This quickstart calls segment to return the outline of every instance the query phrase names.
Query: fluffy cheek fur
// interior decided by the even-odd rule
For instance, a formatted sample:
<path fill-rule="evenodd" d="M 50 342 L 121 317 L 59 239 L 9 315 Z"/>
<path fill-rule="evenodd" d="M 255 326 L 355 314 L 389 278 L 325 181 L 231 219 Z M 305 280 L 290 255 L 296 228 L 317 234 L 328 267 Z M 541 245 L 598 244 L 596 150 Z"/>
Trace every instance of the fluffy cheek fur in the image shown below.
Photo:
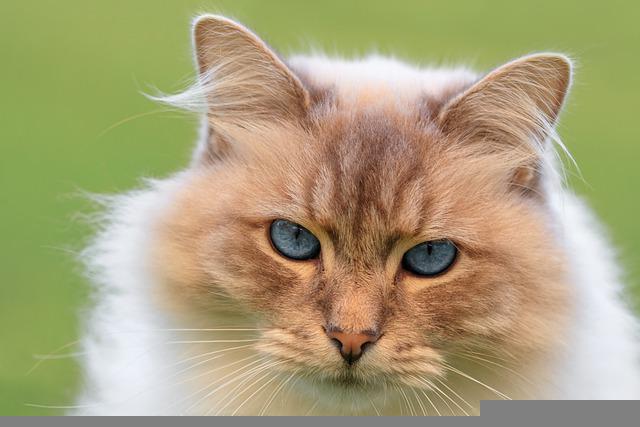
<path fill-rule="evenodd" d="M 338 196 L 349 191 L 323 191 L 304 187 L 327 180 L 328 168 L 321 167 L 326 149 L 310 141 L 304 151 L 295 148 L 303 137 L 278 134 L 283 150 L 259 151 L 196 170 L 158 229 L 154 255 L 157 274 L 166 285 L 160 294 L 181 311 L 206 313 L 197 320 L 203 328 L 235 325 L 207 325 L 207 312 L 230 310 L 264 328 L 256 349 L 282 362 L 281 368 L 313 373 L 315 378 L 366 383 L 385 381 L 419 385 L 427 378 L 445 374 L 448 364 L 459 352 L 473 349 L 511 355 L 516 364 L 554 348 L 568 306 L 561 255 L 547 227 L 544 203 L 531 197 L 510 192 L 485 172 L 488 165 L 475 161 L 465 166 L 438 150 L 416 153 L 429 158 L 418 161 L 438 165 L 437 169 L 419 171 L 425 184 L 423 209 L 418 210 L 394 200 L 386 208 L 383 200 L 359 200 L 358 208 L 397 209 L 383 222 L 366 220 L 359 233 L 348 233 L 345 222 L 356 214 L 340 215 Z M 457 262 L 446 274 L 433 278 L 419 278 L 400 269 L 402 253 L 421 240 L 449 237 L 460 247 Z M 272 248 L 268 235 L 269 223 L 276 218 L 286 218 L 305 225 L 321 239 L 322 253 L 320 260 L 301 262 L 285 259 Z M 378 329 L 383 336 L 354 367 L 347 369 L 323 328 L 332 323 L 351 330 Z M 409 145 L 424 146 L 424 135 L 410 137 L 404 134 L 401 139 Z M 336 206 L 333 218 L 317 214 L 318 206 Z M 347 160 L 332 152 L 329 163 L 341 163 L 343 171 Z M 381 235 L 395 236 L 392 244 L 375 245 Z M 391 188 L 389 192 L 407 200 L 406 188 Z M 313 201 L 295 194 L 314 193 Z M 335 189 L 341 180 L 320 187 Z M 340 248 L 352 247 L 348 258 Z M 407 223 L 416 225 L 409 236 Z M 401 173 L 400 161 L 394 173 Z M 328 134 L 321 141 L 332 141 Z M 337 224 L 330 232 L 328 224 Z"/>

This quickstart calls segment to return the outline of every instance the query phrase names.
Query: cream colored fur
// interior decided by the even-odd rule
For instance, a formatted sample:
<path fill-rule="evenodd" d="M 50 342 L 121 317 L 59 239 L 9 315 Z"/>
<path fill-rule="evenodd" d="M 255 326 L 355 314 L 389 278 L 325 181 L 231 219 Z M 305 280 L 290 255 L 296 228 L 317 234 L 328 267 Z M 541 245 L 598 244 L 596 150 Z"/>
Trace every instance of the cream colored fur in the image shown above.
<path fill-rule="evenodd" d="M 109 199 L 103 229 L 85 255 L 91 279 L 95 286 L 95 306 L 85 324 L 83 368 L 84 386 L 74 413 L 119 415 L 138 414 L 156 415 L 165 414 L 345 414 L 477 413 L 479 400 L 515 396 L 538 399 L 640 399 L 640 359 L 637 322 L 622 298 L 623 286 L 614 250 L 598 222 L 583 201 L 560 183 L 554 148 L 548 143 L 542 154 L 555 172 L 546 174 L 541 188 L 551 207 L 551 226 L 566 255 L 572 302 L 569 324 L 556 351 L 543 362 L 515 368 L 528 380 L 515 387 L 509 379 L 513 371 L 495 369 L 483 377 L 494 391 L 479 387 L 460 377 L 440 386 L 450 399 L 434 394 L 432 406 L 419 396 L 409 396 L 410 406 L 398 390 L 388 389 L 382 394 L 338 395 L 332 390 L 304 385 L 288 372 L 279 374 L 261 390 L 262 382 L 251 383 L 254 379 L 265 378 L 271 365 L 260 365 L 259 353 L 250 346 L 260 331 L 241 331 L 257 325 L 250 317 L 227 317 L 223 314 L 210 313 L 207 325 L 187 314 L 177 317 L 156 299 L 158 283 L 150 251 L 160 221 L 196 172 L 190 169 L 162 180 L 148 182 L 143 189 Z M 477 79 L 477 74 L 467 69 L 419 69 L 394 60 L 376 56 L 354 61 L 321 57 L 295 56 L 288 61 L 292 68 L 306 75 L 319 85 L 335 87 L 344 101 L 360 102 L 364 92 L 393 95 L 392 101 L 400 105 L 411 103 L 417 90 L 439 96 L 450 87 L 467 86 Z M 252 360 L 257 375 L 243 384 L 234 380 Z M 202 103 L 184 95 L 168 102 L 200 108 Z M 225 340 L 192 348 L 180 343 L 185 340 L 208 339 Z M 223 326 L 239 330 L 212 332 L 208 335 L 184 330 L 194 328 L 219 328 Z M 194 158 L 199 159 L 208 142 L 204 131 Z M 212 368 L 219 383 L 210 388 Z M 458 392 L 463 399 L 459 399 L 446 389 L 447 385 Z M 373 96 L 381 102 L 389 102 L 388 98 Z M 240 399 L 233 400 L 240 390 L 244 393 Z M 215 360 L 196 366 L 206 358 Z M 208 357 L 195 357 L 204 352 L 210 353 Z M 213 121 L 225 121 L 225 117 L 216 117 Z"/>

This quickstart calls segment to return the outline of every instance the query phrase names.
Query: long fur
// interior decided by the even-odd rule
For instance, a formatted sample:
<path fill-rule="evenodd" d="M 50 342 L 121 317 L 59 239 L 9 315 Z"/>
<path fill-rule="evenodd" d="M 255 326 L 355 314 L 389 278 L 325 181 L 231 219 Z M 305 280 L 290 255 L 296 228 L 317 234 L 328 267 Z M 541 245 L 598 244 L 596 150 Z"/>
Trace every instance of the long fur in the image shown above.
<path fill-rule="evenodd" d="M 519 109 L 520 118 L 491 117 L 483 141 L 493 143 L 509 132 L 515 148 L 507 153 L 470 144 L 455 149 L 437 142 L 443 122 L 458 117 L 450 126 L 462 126 L 469 114 L 442 119 L 480 78 L 468 69 L 418 69 L 388 58 L 371 57 L 358 61 L 298 56 L 288 62 L 296 81 L 278 76 L 266 96 L 278 96 L 280 84 L 312 90 L 300 105 L 314 109 L 303 128 L 285 125 L 289 111 L 273 120 L 279 126 L 243 126 L 251 111 L 205 113 L 202 136 L 190 168 L 163 180 L 147 182 L 141 189 L 109 200 L 102 229 L 84 255 L 95 290 L 95 306 L 85 326 L 84 351 L 85 386 L 75 414 L 478 414 L 480 399 L 503 398 L 556 399 L 640 399 L 640 366 L 637 323 L 621 297 L 623 287 L 613 248 L 585 203 L 563 186 L 555 147 L 548 143 L 559 106 L 539 105 L 538 115 Z M 408 290 L 397 294 L 383 277 L 389 265 L 372 266 L 359 257 L 372 259 L 385 236 L 373 232 L 391 226 L 428 235 L 454 227 L 470 253 L 450 275 L 430 284 L 408 276 Z M 257 224 L 264 215 L 305 215 L 310 209 L 315 213 L 309 227 L 321 240 L 328 257 L 320 280 L 313 265 L 287 263 L 270 250 Z M 397 313 L 385 322 L 389 334 L 357 366 L 358 387 L 341 387 L 332 382 L 341 377 L 340 358 L 320 329 L 322 316 L 357 331 L 388 315 L 379 310 L 386 303 Z M 232 105 L 239 106 L 238 80 L 216 82 L 216 68 L 206 67 L 204 82 L 185 94 L 164 101 L 201 110 L 212 90 L 233 86 Z M 440 345 L 414 345 L 419 339 L 415 332 L 424 326 L 427 336 L 458 343 L 443 353 Z M 406 154 L 435 162 L 414 180 Z M 432 148 L 413 147 L 412 138 L 427 128 L 435 137 Z M 536 194 L 512 194 L 512 189 L 494 190 L 497 182 L 524 186 Z M 403 141 L 398 150 L 375 148 L 377 141 Z M 437 193 L 438 201 L 419 204 L 425 187 Z M 537 128 L 537 136 L 520 127 L 504 128 L 508 120 Z M 216 140 L 230 150 L 210 156 L 211 144 Z M 414 113 L 431 115 L 426 124 L 413 125 Z M 255 107 L 264 115 L 269 101 L 257 97 Z M 263 77 L 258 70 L 243 70 L 243 78 Z M 339 241 L 323 231 L 333 222 Z M 312 297 L 301 290 L 311 283 L 318 289 Z M 254 79 L 247 90 L 259 91 L 263 82 Z M 381 285 L 375 293 L 355 282 Z M 479 138 L 464 131 L 454 141 Z M 379 214 L 359 210 L 373 202 Z M 423 94 L 428 106 L 417 105 L 416 93 Z M 402 249 L 392 249 L 388 258 L 401 257 Z M 528 139 L 533 151 L 515 144 Z M 537 181 L 521 170 L 535 169 Z M 352 145 L 343 149 L 338 141 L 351 141 Z M 495 224 L 482 224 L 482 218 L 493 218 Z M 490 134 L 497 128 L 505 131 L 498 137 Z M 526 103 L 518 98 L 507 107 Z M 366 224 L 365 232 L 354 223 Z"/>

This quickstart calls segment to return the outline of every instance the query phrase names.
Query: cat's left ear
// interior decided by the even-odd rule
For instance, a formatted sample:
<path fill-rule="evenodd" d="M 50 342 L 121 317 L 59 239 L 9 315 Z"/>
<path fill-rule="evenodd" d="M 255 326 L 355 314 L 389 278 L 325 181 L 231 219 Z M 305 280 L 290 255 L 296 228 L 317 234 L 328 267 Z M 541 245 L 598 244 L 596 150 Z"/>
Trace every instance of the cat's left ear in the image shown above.
<path fill-rule="evenodd" d="M 571 82 L 572 68 L 570 60 L 563 55 L 545 53 L 523 57 L 497 68 L 465 91 L 451 100 L 440 110 L 437 121 L 444 132 L 465 143 L 481 144 L 480 147 L 487 152 L 501 151 L 507 153 L 511 150 L 514 156 L 521 156 L 524 162 L 519 170 L 514 171 L 513 179 L 518 186 L 527 187 L 532 186 L 545 143 L 552 133 Z"/>

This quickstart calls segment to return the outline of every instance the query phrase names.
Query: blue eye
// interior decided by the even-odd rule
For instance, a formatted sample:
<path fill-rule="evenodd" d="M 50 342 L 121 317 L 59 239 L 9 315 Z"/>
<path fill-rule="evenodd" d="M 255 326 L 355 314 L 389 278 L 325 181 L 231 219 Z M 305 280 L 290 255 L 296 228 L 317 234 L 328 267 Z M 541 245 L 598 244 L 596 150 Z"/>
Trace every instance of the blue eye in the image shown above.
<path fill-rule="evenodd" d="M 306 260 L 315 258 L 319 255 L 320 249 L 320 242 L 313 234 L 301 225 L 286 220 L 278 219 L 271 224 L 270 231 L 270 237 L 273 245 L 283 256 L 297 260 Z"/>
<path fill-rule="evenodd" d="M 436 240 L 422 243 L 415 246 L 406 252 L 403 257 L 402 262 L 403 268 L 419 276 L 434 276 L 445 271 L 452 265 L 456 258 L 457 254 L 457 250 L 454 244 L 448 240 Z"/>

